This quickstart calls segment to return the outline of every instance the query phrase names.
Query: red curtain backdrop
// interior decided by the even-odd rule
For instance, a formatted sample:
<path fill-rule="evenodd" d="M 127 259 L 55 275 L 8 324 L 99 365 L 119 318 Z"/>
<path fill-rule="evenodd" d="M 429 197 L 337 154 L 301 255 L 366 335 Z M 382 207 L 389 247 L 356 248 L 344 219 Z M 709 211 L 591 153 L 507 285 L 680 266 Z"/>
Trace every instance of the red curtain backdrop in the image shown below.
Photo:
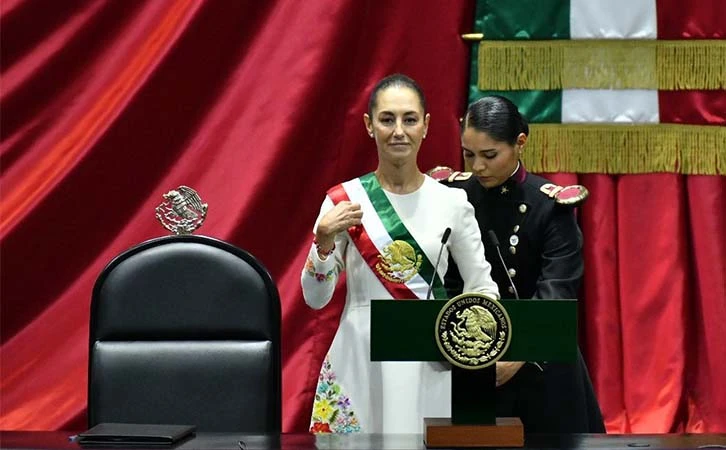
<path fill-rule="evenodd" d="M 184 183 L 195 188 L 209 205 L 208 220 L 198 233 L 224 239 L 251 252 L 265 264 L 278 284 L 283 304 L 283 430 L 306 431 L 317 373 L 341 309 L 341 297 L 323 312 L 311 311 L 303 304 L 299 281 L 315 218 L 327 187 L 374 169 L 377 151 L 362 127 L 368 92 L 379 78 L 398 71 L 418 79 L 427 95 L 432 118 L 429 136 L 419 155 L 423 170 L 438 165 L 460 166 L 458 119 L 465 108 L 470 50 L 458 35 L 471 30 L 474 3 L 406 0 L 383 2 L 354 0 L 258 1 L 225 0 L 103 1 L 3 0 L 0 4 L 0 295 L 1 367 L 0 430 L 85 428 L 88 321 L 91 288 L 100 270 L 118 253 L 144 240 L 166 234 L 153 216 L 163 193 Z M 616 176 L 555 174 L 555 182 L 585 184 L 593 195 L 578 212 L 585 237 L 586 277 L 581 302 L 583 346 L 610 432 L 726 431 L 725 343 L 726 325 L 726 178 L 667 174 Z M 710 114 L 724 123 L 723 107 Z"/>

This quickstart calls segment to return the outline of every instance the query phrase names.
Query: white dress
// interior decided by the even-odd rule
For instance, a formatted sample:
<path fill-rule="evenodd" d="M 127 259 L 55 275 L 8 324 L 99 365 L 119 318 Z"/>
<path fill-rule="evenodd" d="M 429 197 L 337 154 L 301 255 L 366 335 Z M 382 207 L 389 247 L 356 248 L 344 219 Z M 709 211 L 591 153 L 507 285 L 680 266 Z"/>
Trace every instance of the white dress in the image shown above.
<path fill-rule="evenodd" d="M 301 279 L 305 301 L 311 308 L 320 309 L 330 301 L 340 272 L 346 271 L 347 292 L 345 305 L 337 332 L 321 368 L 311 420 L 311 432 L 422 433 L 424 417 L 450 417 L 451 386 L 450 367 L 444 362 L 371 362 L 370 357 L 370 299 L 394 298 L 366 263 L 347 232 L 336 235 L 334 254 L 322 261 L 312 245 Z M 442 280 L 447 270 L 449 253 L 454 257 L 464 281 L 464 292 L 479 292 L 499 298 L 497 285 L 492 281 L 474 211 L 463 190 L 447 188 L 427 176 L 421 187 L 413 193 L 402 195 L 384 192 L 398 216 L 433 265 L 438 255 L 444 230 L 449 227 L 452 231 L 441 258 L 437 271 Z M 335 205 L 330 197 L 326 196 L 316 223 Z M 377 216 L 364 208 L 363 224 L 368 231 L 368 223 Z"/>

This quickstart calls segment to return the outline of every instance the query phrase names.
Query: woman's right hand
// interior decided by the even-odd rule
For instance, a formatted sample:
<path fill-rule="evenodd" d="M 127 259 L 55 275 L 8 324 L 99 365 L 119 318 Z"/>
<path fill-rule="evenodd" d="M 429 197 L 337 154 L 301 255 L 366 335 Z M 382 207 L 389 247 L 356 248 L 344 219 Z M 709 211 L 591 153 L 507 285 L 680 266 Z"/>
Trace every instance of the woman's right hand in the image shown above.
<path fill-rule="evenodd" d="M 316 231 L 316 240 L 320 250 L 327 251 L 333 248 L 335 236 L 339 233 L 353 226 L 360 225 L 363 213 L 360 204 L 347 201 L 342 201 L 337 204 L 320 219 Z"/>

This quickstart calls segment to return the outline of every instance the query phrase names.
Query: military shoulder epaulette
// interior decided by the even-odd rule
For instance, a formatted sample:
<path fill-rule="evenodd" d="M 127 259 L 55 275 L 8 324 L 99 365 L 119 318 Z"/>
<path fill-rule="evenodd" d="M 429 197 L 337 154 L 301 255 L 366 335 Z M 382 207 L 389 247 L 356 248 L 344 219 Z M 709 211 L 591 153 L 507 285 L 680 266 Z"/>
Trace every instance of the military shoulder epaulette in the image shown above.
<path fill-rule="evenodd" d="M 540 191 L 552 198 L 556 203 L 565 205 L 576 206 L 584 202 L 584 201 L 589 195 L 589 191 L 583 185 L 577 185 L 561 186 L 550 183 L 546 183 L 540 187 Z"/>
<path fill-rule="evenodd" d="M 455 171 L 449 176 L 448 180 L 449 182 L 460 181 L 465 181 L 472 177 L 472 172 L 465 172 Z"/>
<path fill-rule="evenodd" d="M 438 166 L 426 172 L 426 174 L 430 176 L 436 180 L 440 182 L 447 181 L 445 182 L 463 181 L 467 180 L 471 177 L 472 173 L 468 172 L 455 171 L 451 168 L 446 166 Z"/>

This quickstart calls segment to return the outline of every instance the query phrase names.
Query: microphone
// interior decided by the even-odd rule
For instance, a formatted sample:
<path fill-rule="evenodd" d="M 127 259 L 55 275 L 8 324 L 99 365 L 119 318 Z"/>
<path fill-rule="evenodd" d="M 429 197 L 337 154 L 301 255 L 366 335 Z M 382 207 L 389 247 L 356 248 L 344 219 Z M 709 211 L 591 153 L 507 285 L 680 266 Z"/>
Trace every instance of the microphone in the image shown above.
<path fill-rule="evenodd" d="M 434 281 L 437 275 L 437 270 L 442 254 L 444 247 L 448 240 L 452 231 L 451 228 L 447 227 L 444 232 L 441 239 L 441 246 L 438 255 L 429 287 L 426 297 L 426 300 L 429 300 L 433 287 Z"/>
<path fill-rule="evenodd" d="M 487 233 L 490 242 L 496 249 L 499 259 L 511 286 L 516 299 L 520 299 L 517 290 L 509 273 L 509 271 L 505 263 L 500 250 L 500 244 L 496 235 L 492 230 L 488 230 Z"/>

